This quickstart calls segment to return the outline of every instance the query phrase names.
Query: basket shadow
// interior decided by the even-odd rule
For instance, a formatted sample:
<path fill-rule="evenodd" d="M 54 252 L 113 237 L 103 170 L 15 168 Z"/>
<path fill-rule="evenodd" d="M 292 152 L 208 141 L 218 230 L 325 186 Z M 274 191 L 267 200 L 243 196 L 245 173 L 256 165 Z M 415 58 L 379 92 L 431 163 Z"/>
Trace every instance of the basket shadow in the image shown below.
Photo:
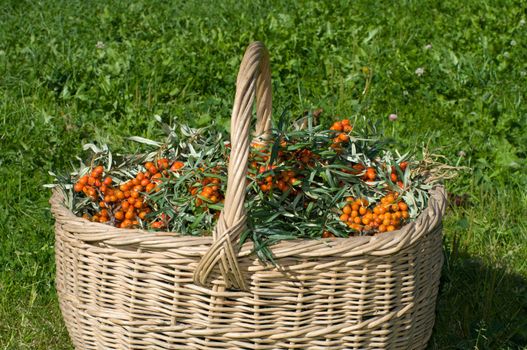
<path fill-rule="evenodd" d="M 462 251 L 454 244 L 453 249 L 445 248 L 445 259 L 438 298 L 436 322 L 432 336 L 429 342 L 428 350 L 443 349 L 487 349 L 491 350 L 506 349 L 527 349 L 527 279 L 519 274 L 509 273 L 505 267 L 493 266 L 484 263 L 482 259 L 472 256 L 468 252 Z"/>

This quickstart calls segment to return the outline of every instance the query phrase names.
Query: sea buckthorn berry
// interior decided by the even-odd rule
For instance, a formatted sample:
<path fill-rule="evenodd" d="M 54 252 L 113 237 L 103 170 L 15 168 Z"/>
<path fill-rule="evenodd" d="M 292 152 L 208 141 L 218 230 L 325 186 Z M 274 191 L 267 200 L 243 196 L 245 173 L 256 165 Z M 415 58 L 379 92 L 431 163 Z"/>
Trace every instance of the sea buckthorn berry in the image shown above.
<path fill-rule="evenodd" d="M 407 219 L 409 218 L 409 214 L 408 211 L 402 211 L 402 218 Z"/>
<path fill-rule="evenodd" d="M 169 166 L 169 162 L 167 158 L 161 158 L 157 160 L 157 165 L 159 169 L 164 170 L 162 169 L 167 169 Z"/>
<path fill-rule="evenodd" d="M 370 224 L 371 220 L 371 219 L 367 217 L 363 217 L 362 220 L 362 224 L 366 225 Z"/>
<path fill-rule="evenodd" d="M 158 169 L 154 166 L 152 164 L 152 166 L 148 168 L 148 171 L 151 172 L 149 173 L 153 175 L 158 173 Z"/>
<path fill-rule="evenodd" d="M 78 182 L 74 185 L 74 191 L 77 192 L 82 192 L 84 187 L 84 185 L 82 183 Z"/>
<path fill-rule="evenodd" d="M 119 211 L 115 212 L 114 216 L 116 220 L 122 221 L 124 219 L 124 215 L 123 211 Z"/>
<path fill-rule="evenodd" d="M 408 206 L 404 201 L 403 203 L 402 201 L 398 203 L 399 209 L 401 211 L 406 211 L 408 210 Z"/>
<path fill-rule="evenodd" d="M 347 205 L 343 207 L 342 212 L 345 214 L 349 214 L 347 215 L 351 214 L 352 210 L 350 206 L 348 205 Z"/>
<path fill-rule="evenodd" d="M 105 178 L 103 182 L 105 184 L 103 185 L 110 186 L 112 183 L 112 178 L 108 176 L 108 177 Z"/>
<path fill-rule="evenodd" d="M 396 229 L 394 225 L 389 225 L 388 227 L 387 225 L 386 231 L 389 232 L 394 231 Z"/>
<path fill-rule="evenodd" d="M 399 211 L 399 206 L 396 204 L 392 204 L 390 207 L 391 211 L 394 212 Z"/>
<path fill-rule="evenodd" d="M 398 178 L 396 174 L 395 173 L 391 173 L 390 178 L 392 182 L 396 182 Z"/>
<path fill-rule="evenodd" d="M 343 133 L 339 134 L 338 138 L 340 142 L 345 142 L 349 141 L 349 136 L 346 134 Z"/>
<path fill-rule="evenodd" d="M 351 217 L 357 217 L 359 216 L 359 212 L 356 210 L 352 210 L 351 213 Z"/>
<path fill-rule="evenodd" d="M 322 235 L 323 238 L 333 238 L 335 237 L 334 234 L 328 231 L 324 231 Z"/>
<path fill-rule="evenodd" d="M 367 211 L 368 210 L 364 207 L 360 207 L 359 210 L 359 214 L 361 215 L 365 215 Z"/>
<path fill-rule="evenodd" d="M 170 168 L 171 171 L 176 171 L 184 167 L 184 163 L 181 161 L 175 161 Z"/>
<path fill-rule="evenodd" d="M 367 180 L 371 181 L 375 180 L 376 176 L 376 172 L 374 168 L 372 167 L 368 167 L 370 168 L 367 168 L 365 176 Z"/>
<path fill-rule="evenodd" d="M 88 182 L 89 176 L 87 175 L 85 175 L 81 177 L 78 182 L 79 183 L 83 185 L 86 185 Z"/>
<path fill-rule="evenodd" d="M 164 223 L 160 221 L 156 221 L 151 223 L 151 227 L 155 229 L 160 229 L 164 227 Z"/>
<path fill-rule="evenodd" d="M 343 221 L 348 221 L 349 217 L 349 215 L 347 214 L 343 214 L 340 216 L 340 220 Z"/>

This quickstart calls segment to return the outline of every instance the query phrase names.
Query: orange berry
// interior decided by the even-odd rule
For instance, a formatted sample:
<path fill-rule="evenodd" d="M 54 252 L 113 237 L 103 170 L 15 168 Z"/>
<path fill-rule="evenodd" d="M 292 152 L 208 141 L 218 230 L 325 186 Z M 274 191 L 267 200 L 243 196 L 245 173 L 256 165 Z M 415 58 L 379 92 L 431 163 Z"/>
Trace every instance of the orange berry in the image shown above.
<path fill-rule="evenodd" d="M 374 181 L 376 177 L 376 172 L 374 168 L 372 167 L 368 167 L 365 176 L 367 180 L 372 181 Z"/>
<path fill-rule="evenodd" d="M 158 173 L 158 169 L 153 165 L 151 166 L 147 169 L 151 174 L 156 174 Z"/>
<path fill-rule="evenodd" d="M 382 224 L 384 225 L 380 225 L 378 229 L 380 233 L 381 232 L 385 232 L 387 229 L 386 225 Z"/>
<path fill-rule="evenodd" d="M 124 215 L 123 211 L 116 211 L 114 215 L 115 219 L 120 221 L 123 220 L 124 216 Z"/>
<path fill-rule="evenodd" d="M 349 217 L 349 215 L 347 214 L 343 214 L 340 216 L 340 220 L 343 221 L 348 221 Z"/>
<path fill-rule="evenodd" d="M 168 167 L 169 162 L 168 159 L 164 158 L 161 158 L 157 160 L 157 165 L 159 169 L 167 169 Z"/>
<path fill-rule="evenodd" d="M 354 218 L 353 221 L 355 224 L 361 224 L 362 220 L 361 218 L 357 216 L 357 217 Z"/>
<path fill-rule="evenodd" d="M 164 223 L 160 221 L 156 221 L 152 223 L 151 222 L 151 227 L 155 229 L 160 229 L 164 227 Z"/>
<path fill-rule="evenodd" d="M 352 210 L 350 206 L 348 205 L 347 205 L 343 207 L 342 212 L 345 214 L 349 214 L 347 215 L 351 214 Z"/>
<path fill-rule="evenodd" d="M 343 133 L 342 133 L 340 134 L 339 134 L 338 138 L 340 142 L 345 142 L 349 141 L 349 136 L 347 134 Z"/>
<path fill-rule="evenodd" d="M 399 211 L 399 206 L 396 204 L 392 204 L 390 207 L 391 211 L 394 212 Z"/>
<path fill-rule="evenodd" d="M 394 225 L 389 225 L 388 227 L 387 225 L 386 231 L 389 232 L 394 231 L 396 229 Z"/>
<path fill-rule="evenodd" d="M 335 237 L 334 234 L 328 231 L 324 231 L 322 235 L 322 238 L 333 238 Z"/>
<path fill-rule="evenodd" d="M 367 210 L 365 207 L 360 207 L 359 210 L 359 214 L 362 215 L 366 214 Z"/>
<path fill-rule="evenodd" d="M 350 216 L 354 218 L 359 216 L 359 212 L 356 210 L 352 210 L 351 214 L 352 215 Z"/>
<path fill-rule="evenodd" d="M 184 163 L 181 161 L 175 161 L 172 165 L 170 169 L 172 171 L 176 171 L 184 167 Z"/>
<path fill-rule="evenodd" d="M 408 209 L 408 205 L 404 202 L 402 201 L 398 203 L 399 209 L 401 211 L 407 211 Z"/>
<path fill-rule="evenodd" d="M 85 175 L 81 177 L 78 181 L 78 183 L 80 183 L 84 185 L 86 185 L 88 182 L 89 176 L 87 175 Z"/>
<path fill-rule="evenodd" d="M 407 219 L 409 218 L 409 214 L 408 211 L 402 211 L 402 218 Z"/>
<path fill-rule="evenodd" d="M 84 185 L 82 183 L 78 182 L 74 185 L 74 191 L 77 192 L 82 192 L 84 187 Z"/>

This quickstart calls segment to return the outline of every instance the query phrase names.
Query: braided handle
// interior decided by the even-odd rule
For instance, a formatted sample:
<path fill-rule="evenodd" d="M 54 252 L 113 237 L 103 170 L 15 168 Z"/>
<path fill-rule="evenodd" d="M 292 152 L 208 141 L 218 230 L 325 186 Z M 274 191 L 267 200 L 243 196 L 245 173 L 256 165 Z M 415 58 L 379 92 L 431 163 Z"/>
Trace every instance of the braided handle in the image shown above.
<path fill-rule="evenodd" d="M 256 109 L 257 119 L 255 137 L 267 140 L 271 126 L 272 100 L 269 54 L 262 42 L 254 42 L 248 46 L 242 60 L 237 78 L 235 99 L 231 119 L 231 151 L 228 169 L 228 180 L 224 208 L 213 231 L 213 243 L 205 255 L 201 259 L 194 272 L 194 282 L 199 285 L 206 286 L 210 275 L 217 264 L 228 289 L 237 289 L 246 290 L 247 286 L 236 257 L 237 253 L 233 245 L 237 241 L 245 228 L 246 214 L 244 206 L 246 190 L 246 182 L 250 144 L 250 132 L 253 104 L 256 96 Z"/>

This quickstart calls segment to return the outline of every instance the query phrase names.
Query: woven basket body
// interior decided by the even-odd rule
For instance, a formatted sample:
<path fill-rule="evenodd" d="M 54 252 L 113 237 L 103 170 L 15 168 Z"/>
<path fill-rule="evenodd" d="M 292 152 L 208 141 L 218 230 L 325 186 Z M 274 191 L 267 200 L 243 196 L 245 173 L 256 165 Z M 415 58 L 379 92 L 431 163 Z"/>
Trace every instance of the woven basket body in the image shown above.
<path fill-rule="evenodd" d="M 155 233 L 138 230 L 116 229 L 107 225 L 89 222 L 72 214 L 63 204 L 64 199 L 59 191 L 54 191 L 51 203 L 56 222 L 56 283 L 61 309 L 70 335 L 77 349 L 330 349 L 424 349 L 432 331 L 435 315 L 435 304 L 443 259 L 441 244 L 441 218 L 445 204 L 443 188 L 432 189 L 428 208 L 417 219 L 400 230 L 371 237 L 362 237 L 282 242 L 272 247 L 278 266 L 264 266 L 251 251 L 253 246 L 248 242 L 238 250 L 233 248 L 244 223 L 243 199 L 246 163 L 245 142 L 249 123 L 245 123 L 240 138 L 244 143 L 231 137 L 232 149 L 225 209 L 210 237 L 180 236 L 176 233 Z M 270 113 L 270 94 L 258 81 L 270 82 L 249 70 L 246 90 L 253 94 L 246 99 L 239 76 L 236 101 L 242 100 L 246 106 L 236 104 L 233 113 L 234 125 L 238 114 L 249 114 L 255 96 L 258 116 L 257 133 L 267 129 L 270 121 L 260 117 Z M 261 56 L 254 54 L 255 72 L 269 73 L 260 63 Z M 250 52 L 261 53 L 264 48 L 260 44 L 249 47 Z M 244 71 L 247 53 L 239 73 Z M 236 134 L 238 129 L 231 127 L 231 132 Z"/>

